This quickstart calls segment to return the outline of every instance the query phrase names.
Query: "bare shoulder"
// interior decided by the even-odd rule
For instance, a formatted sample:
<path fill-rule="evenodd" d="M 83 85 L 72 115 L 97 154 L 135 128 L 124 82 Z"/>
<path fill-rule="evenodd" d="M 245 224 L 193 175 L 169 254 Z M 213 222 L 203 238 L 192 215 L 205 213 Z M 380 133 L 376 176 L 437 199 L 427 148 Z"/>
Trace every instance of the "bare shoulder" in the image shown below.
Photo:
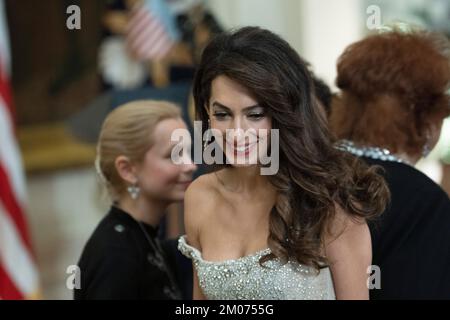
<path fill-rule="evenodd" d="M 366 261 L 371 259 L 371 237 L 369 229 L 365 219 L 351 215 L 337 205 L 336 208 L 336 212 L 334 217 L 325 233 L 325 247 L 328 257 L 332 260 L 340 260 L 348 254 L 363 260 Z"/>
<path fill-rule="evenodd" d="M 200 176 L 191 183 L 186 191 L 185 196 L 185 204 L 192 204 L 199 208 L 207 208 L 212 209 L 214 202 L 219 194 L 215 180 L 214 173 L 208 173 Z"/>
<path fill-rule="evenodd" d="M 341 208 L 337 206 L 335 215 L 329 226 L 324 238 L 325 242 L 325 253 L 329 262 L 333 276 L 337 299 L 368 299 L 368 290 L 366 284 L 367 275 L 366 271 L 371 264 L 372 255 L 371 238 L 369 229 L 365 220 L 361 218 L 357 218 L 351 215 Z"/>
<path fill-rule="evenodd" d="M 329 241 L 333 241 L 344 236 L 348 236 L 353 234 L 358 231 L 363 232 L 368 231 L 367 223 L 365 219 L 357 216 L 351 215 L 338 205 L 336 203 L 335 208 L 335 214 L 333 218 L 328 225 L 328 230 L 326 230 L 326 236 Z"/>
<path fill-rule="evenodd" d="M 207 223 L 215 209 L 216 202 L 219 195 L 215 181 L 214 173 L 209 174 L 205 174 L 195 179 L 190 185 L 186 191 L 184 201 L 184 219 L 186 234 L 190 243 L 195 246 L 199 244 L 199 238 L 202 227 Z"/>

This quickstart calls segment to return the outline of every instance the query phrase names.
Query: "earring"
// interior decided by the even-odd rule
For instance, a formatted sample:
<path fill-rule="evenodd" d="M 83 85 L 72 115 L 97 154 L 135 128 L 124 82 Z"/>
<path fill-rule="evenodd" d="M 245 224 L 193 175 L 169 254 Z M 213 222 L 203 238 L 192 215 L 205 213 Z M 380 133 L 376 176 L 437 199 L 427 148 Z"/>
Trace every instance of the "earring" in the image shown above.
<path fill-rule="evenodd" d="M 429 155 L 431 151 L 429 147 L 428 142 L 423 146 L 422 155 L 424 158 L 428 156 Z"/>
<path fill-rule="evenodd" d="M 426 141 L 423 147 L 422 151 L 422 155 L 424 158 L 428 156 L 430 154 L 431 150 L 429 143 L 430 141 L 430 136 L 428 132 L 427 131 L 426 137 Z"/>
<path fill-rule="evenodd" d="M 210 121 L 208 118 L 208 128 L 206 132 L 206 138 L 203 145 L 203 149 L 207 149 L 206 148 L 208 144 L 211 139 L 211 134 Z"/>
<path fill-rule="evenodd" d="M 127 190 L 133 200 L 136 200 L 138 197 L 140 192 L 140 188 L 137 186 L 137 182 L 135 185 L 131 186 L 128 187 Z"/>

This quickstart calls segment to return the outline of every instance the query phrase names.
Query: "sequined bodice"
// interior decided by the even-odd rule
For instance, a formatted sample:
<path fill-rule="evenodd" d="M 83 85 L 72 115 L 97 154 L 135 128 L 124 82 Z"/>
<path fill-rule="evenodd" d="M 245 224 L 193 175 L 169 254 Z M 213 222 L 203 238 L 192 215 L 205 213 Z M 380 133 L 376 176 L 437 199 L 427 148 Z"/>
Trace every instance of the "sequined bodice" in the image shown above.
<path fill-rule="evenodd" d="M 266 262 L 263 268 L 259 263 L 259 259 L 270 252 L 269 248 L 238 259 L 217 262 L 207 261 L 203 259 L 200 251 L 188 244 L 184 236 L 179 238 L 178 248 L 182 253 L 193 261 L 198 277 L 200 286 L 207 299 L 214 299 L 251 300 L 258 299 L 262 300 L 325 299 L 335 299 L 334 288 L 329 268 L 323 268 L 318 275 L 314 269 L 294 262 L 282 263 L 277 259 Z"/>

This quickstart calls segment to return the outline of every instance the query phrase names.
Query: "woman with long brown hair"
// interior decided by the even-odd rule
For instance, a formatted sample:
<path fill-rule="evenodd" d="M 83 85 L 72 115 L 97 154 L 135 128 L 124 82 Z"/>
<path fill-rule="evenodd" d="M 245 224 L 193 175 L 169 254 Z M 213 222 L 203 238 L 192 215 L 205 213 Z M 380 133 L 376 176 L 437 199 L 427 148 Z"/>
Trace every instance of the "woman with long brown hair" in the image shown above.
<path fill-rule="evenodd" d="M 194 299 L 368 299 L 367 270 L 371 263 L 371 245 L 366 220 L 382 212 L 388 197 L 388 192 L 383 180 L 376 172 L 355 158 L 335 148 L 323 112 L 316 101 L 312 79 L 307 65 L 287 42 L 271 32 L 255 27 L 247 27 L 236 31 L 219 35 L 205 49 L 194 82 L 194 95 L 197 118 L 203 122 L 203 131 L 214 130 L 214 143 L 218 143 L 227 163 L 195 180 L 188 189 L 185 198 L 185 216 L 186 236 L 179 239 L 179 249 L 194 261 Z M 272 155 L 279 153 L 279 169 L 271 175 L 261 174 L 262 165 L 261 152 Z M 230 138 L 228 129 L 236 133 Z M 280 144 L 273 143 L 276 136 Z M 250 135 L 241 134 L 252 130 Z"/>

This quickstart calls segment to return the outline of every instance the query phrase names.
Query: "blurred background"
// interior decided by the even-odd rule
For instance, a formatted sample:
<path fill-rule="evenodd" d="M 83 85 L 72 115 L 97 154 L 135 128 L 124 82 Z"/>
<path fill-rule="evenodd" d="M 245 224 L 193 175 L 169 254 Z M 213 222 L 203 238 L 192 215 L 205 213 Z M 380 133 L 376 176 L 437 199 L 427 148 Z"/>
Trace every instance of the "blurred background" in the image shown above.
<path fill-rule="evenodd" d="M 46 0 L 40 1 L 0 0 L 1 111 L 0 116 L 0 188 L 3 204 L 0 208 L 0 297 L 60 299 L 72 299 L 72 291 L 66 287 L 67 267 L 76 264 L 86 241 L 108 208 L 109 202 L 103 195 L 94 169 L 95 143 L 104 117 L 113 108 L 129 100 L 147 98 L 172 100 L 182 106 L 186 121 L 192 120 L 192 106 L 189 102 L 190 87 L 195 68 L 203 47 L 214 34 L 227 29 L 241 26 L 258 25 L 280 34 L 310 63 L 314 72 L 335 91 L 336 60 L 346 46 L 372 32 L 382 24 L 397 20 L 411 22 L 450 35 L 450 0 L 200 0 L 150 0 L 148 8 L 161 29 L 150 23 L 142 29 L 146 19 L 130 9 L 140 0 Z M 439 145 L 418 167 L 439 183 L 450 193 L 450 121 L 447 120 Z M 170 208 L 164 231 L 166 236 L 174 237 L 182 233 L 182 207 Z M 142 50 L 153 45 L 154 51 Z"/>

